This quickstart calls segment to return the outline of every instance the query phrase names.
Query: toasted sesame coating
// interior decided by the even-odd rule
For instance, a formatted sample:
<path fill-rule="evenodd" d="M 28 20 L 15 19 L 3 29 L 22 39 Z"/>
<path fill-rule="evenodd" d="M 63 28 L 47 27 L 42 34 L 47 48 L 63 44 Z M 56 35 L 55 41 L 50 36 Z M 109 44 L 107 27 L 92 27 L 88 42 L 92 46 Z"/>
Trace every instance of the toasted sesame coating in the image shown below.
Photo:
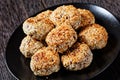
<path fill-rule="evenodd" d="M 40 49 L 32 56 L 30 63 L 30 67 L 34 74 L 40 76 L 46 76 L 51 74 L 55 72 L 58 72 L 60 68 L 60 59 L 58 53 L 53 49 L 49 47 L 44 47 Z"/>
<path fill-rule="evenodd" d="M 36 15 L 37 20 L 38 19 L 42 19 L 49 18 L 49 17 L 52 12 L 52 10 L 48 10 L 44 11 Z"/>
<path fill-rule="evenodd" d="M 98 24 L 94 24 L 90 25 L 85 28 L 80 32 L 78 36 L 80 41 L 86 43 L 92 50 L 95 49 L 101 49 L 106 46 L 108 38 L 108 34 L 105 28 L 102 26 Z"/>
<path fill-rule="evenodd" d="M 78 29 L 80 27 L 81 17 L 77 9 L 72 5 L 65 5 L 61 6 L 55 9 L 50 16 L 50 20 L 53 21 L 54 24 L 58 26 L 64 23 L 71 25 L 74 29 Z"/>
<path fill-rule="evenodd" d="M 89 47 L 85 44 L 81 44 L 77 42 L 76 44 L 72 46 L 71 51 L 70 49 L 67 51 L 66 51 L 65 55 L 62 56 L 61 59 L 63 66 L 67 69 L 73 71 L 79 70 L 83 69 L 87 67 L 91 64 L 93 57 L 93 55 Z"/>
<path fill-rule="evenodd" d="M 35 17 L 30 17 L 32 18 L 28 18 L 23 24 L 23 29 L 24 33 L 30 36 L 35 39 L 40 40 L 46 39 L 45 38 L 49 31 L 53 29 L 54 28 L 54 24 L 48 19 L 45 19 L 39 20 Z"/>
<path fill-rule="evenodd" d="M 33 55 L 36 51 L 44 46 L 40 41 L 36 41 L 36 40 L 31 38 L 30 36 L 26 36 L 22 41 L 20 47 L 19 48 L 22 54 L 27 58 L 31 58 L 32 55 L 33 57 Z"/>
<path fill-rule="evenodd" d="M 59 26 L 55 28 L 52 30 L 50 31 L 52 32 L 49 32 L 46 38 L 46 43 L 50 46 L 54 47 L 59 53 L 62 53 L 72 46 L 76 41 L 77 39 L 77 34 L 73 28 L 69 25 L 64 24 L 64 25 Z"/>
<path fill-rule="evenodd" d="M 81 8 L 77 9 L 79 12 L 81 16 L 81 22 L 80 26 L 82 27 L 95 23 L 95 19 L 93 14 L 91 13 L 93 12 L 89 12 L 91 11 L 84 9 L 79 9 Z"/>

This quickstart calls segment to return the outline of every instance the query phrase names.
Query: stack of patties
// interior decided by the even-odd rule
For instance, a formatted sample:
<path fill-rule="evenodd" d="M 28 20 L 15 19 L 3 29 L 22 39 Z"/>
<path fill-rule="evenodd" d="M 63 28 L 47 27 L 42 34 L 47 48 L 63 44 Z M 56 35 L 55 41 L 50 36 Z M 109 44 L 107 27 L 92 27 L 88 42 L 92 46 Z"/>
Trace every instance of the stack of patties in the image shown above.
<path fill-rule="evenodd" d="M 78 8 L 78 9 L 72 5 L 64 5 L 55 9 L 54 11 L 48 10 L 40 13 L 34 17 L 28 18 L 23 24 L 23 30 L 26 35 L 27 35 L 22 41 L 20 46 L 20 50 L 23 55 L 27 58 L 31 58 L 30 65 L 30 67 L 34 74 L 40 76 L 46 76 L 51 74 L 60 70 L 60 61 L 61 61 L 66 70 L 75 71 L 83 69 L 89 66 L 91 63 L 93 59 L 93 55 L 91 50 L 97 49 L 101 49 L 106 46 L 108 37 L 108 34 L 104 27 L 100 26 L 100 25 L 95 23 L 95 19 L 93 14 L 88 10 Z M 59 56 L 60 54 L 61 56 L 61 57 Z"/>

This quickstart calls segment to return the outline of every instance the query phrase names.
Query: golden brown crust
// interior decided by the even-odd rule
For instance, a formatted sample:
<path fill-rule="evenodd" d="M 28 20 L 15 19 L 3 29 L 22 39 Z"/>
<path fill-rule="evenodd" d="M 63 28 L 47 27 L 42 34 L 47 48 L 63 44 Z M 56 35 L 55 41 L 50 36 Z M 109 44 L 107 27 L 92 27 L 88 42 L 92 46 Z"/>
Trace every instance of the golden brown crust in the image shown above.
<path fill-rule="evenodd" d="M 37 15 L 36 16 L 37 19 L 39 20 L 47 18 L 49 18 L 49 17 L 52 12 L 52 10 L 48 10 L 44 11 L 40 13 Z"/>
<path fill-rule="evenodd" d="M 30 36 L 35 39 L 40 40 L 46 39 L 45 38 L 49 31 L 53 29 L 54 28 L 54 24 L 47 18 L 45 19 L 39 20 L 35 17 L 33 18 L 28 18 L 23 24 L 23 29 L 24 33 Z"/>
<path fill-rule="evenodd" d="M 31 69 L 34 73 L 36 75 L 42 76 L 46 76 L 52 74 L 54 72 L 58 72 L 60 68 L 60 61 L 58 53 L 51 48 L 49 47 L 44 47 L 40 49 L 32 56 L 30 64 Z"/>
<path fill-rule="evenodd" d="M 64 54 L 61 58 L 61 62 L 62 60 L 63 65 L 66 69 L 74 71 L 83 69 L 87 67 L 91 64 L 93 57 L 93 55 L 89 47 L 85 44 L 81 44 L 77 42 L 76 44 L 72 46 L 72 48 L 68 50 L 65 54 L 65 56 Z"/>
<path fill-rule="evenodd" d="M 106 46 L 108 38 L 108 34 L 105 28 L 101 26 L 98 24 L 93 24 L 88 26 L 79 33 L 79 37 L 80 41 L 85 43 L 88 44 L 91 49 L 100 49 Z"/>
<path fill-rule="evenodd" d="M 33 56 L 36 51 L 44 46 L 41 42 L 37 41 L 36 40 L 31 38 L 30 36 L 26 36 L 22 41 L 20 47 L 19 48 L 22 54 L 27 58 L 31 58 L 31 56 Z"/>
<path fill-rule="evenodd" d="M 75 43 L 77 39 L 77 34 L 71 26 L 69 25 L 64 24 L 64 25 L 59 26 L 55 28 L 52 30 L 50 31 L 52 32 L 49 32 L 46 38 L 46 42 L 48 45 L 53 47 L 57 49 L 58 52 L 63 53 L 65 51 Z"/>
<path fill-rule="evenodd" d="M 80 26 L 82 27 L 95 23 L 95 19 L 93 14 L 88 10 L 84 9 L 79 9 L 81 8 L 77 9 L 79 12 L 81 16 L 81 22 Z"/>
<path fill-rule="evenodd" d="M 78 29 L 80 27 L 79 24 L 80 26 L 81 17 L 79 13 L 76 8 L 72 5 L 65 5 L 67 6 L 64 5 L 62 6 L 61 6 L 55 9 L 50 16 L 50 20 L 53 21 L 54 24 L 58 26 L 64 23 L 71 25 L 74 29 Z"/>

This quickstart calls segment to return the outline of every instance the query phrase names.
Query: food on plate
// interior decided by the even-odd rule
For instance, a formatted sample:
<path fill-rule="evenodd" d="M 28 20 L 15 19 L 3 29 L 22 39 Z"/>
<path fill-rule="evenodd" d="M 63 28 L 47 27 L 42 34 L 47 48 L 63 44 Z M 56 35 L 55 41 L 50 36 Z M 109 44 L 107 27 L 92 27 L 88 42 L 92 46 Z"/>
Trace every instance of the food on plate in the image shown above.
<path fill-rule="evenodd" d="M 55 72 L 58 72 L 60 68 L 60 59 L 58 53 L 59 52 L 57 52 L 53 49 L 49 47 L 44 47 L 40 49 L 32 56 L 30 63 L 30 67 L 34 74 L 40 76 L 46 76 L 51 74 Z"/>
<path fill-rule="evenodd" d="M 54 47 L 59 53 L 62 53 L 72 46 L 76 41 L 77 39 L 77 34 L 73 28 L 69 25 L 65 24 L 64 24 L 62 25 L 61 25 L 51 30 L 48 34 L 46 38 L 46 43 L 50 46 Z"/>
<path fill-rule="evenodd" d="M 72 46 L 72 48 L 67 51 L 66 51 L 65 55 L 62 55 L 61 60 L 64 67 L 69 70 L 74 71 L 80 70 L 85 68 L 89 66 L 91 63 L 93 59 L 93 55 L 88 45 L 86 44 L 82 44 L 77 42 L 76 44 Z"/>
<path fill-rule="evenodd" d="M 101 49 L 105 47 L 107 43 L 108 38 L 108 34 L 105 28 L 102 26 L 98 24 L 93 24 L 91 25 L 90 25 L 86 27 L 81 31 L 80 32 L 78 36 L 81 42 L 83 42 L 87 44 L 92 50 L 95 49 Z"/>
<path fill-rule="evenodd" d="M 30 58 L 32 55 L 33 57 L 33 55 L 36 51 L 44 46 L 40 41 L 36 41 L 36 40 L 31 38 L 30 36 L 26 36 L 22 41 L 19 48 L 21 52 L 26 58 Z"/>
<path fill-rule="evenodd" d="M 47 18 L 49 19 L 49 17 L 52 12 L 52 10 L 48 10 L 44 11 L 40 13 L 37 15 L 36 16 L 37 19 L 39 20 Z"/>
<path fill-rule="evenodd" d="M 58 26 L 64 23 L 71 25 L 74 29 L 76 29 L 80 28 L 81 18 L 81 17 L 77 9 L 72 5 L 65 5 L 61 6 L 55 9 L 50 16 L 50 19 L 54 24 Z"/>
<path fill-rule="evenodd" d="M 95 23 L 95 19 L 93 14 L 88 10 L 84 9 L 79 9 L 81 8 L 77 9 L 79 12 L 81 16 L 81 22 L 80 26 L 82 27 Z"/>
<path fill-rule="evenodd" d="M 68 70 L 73 71 L 81 70 L 88 67 L 92 63 L 93 57 L 92 50 L 97 49 L 101 49 L 105 47 L 107 43 L 108 38 L 108 34 L 106 30 L 103 26 L 100 25 L 95 23 L 95 18 L 92 12 L 89 11 L 89 10 L 77 8 L 72 5 L 64 5 L 59 7 L 58 7 L 54 10 L 47 10 L 40 13 L 34 17 L 31 17 L 26 20 L 25 21 L 23 24 L 23 30 L 26 35 L 27 35 L 22 41 L 20 46 L 20 50 L 23 55 L 27 58 L 31 58 L 30 65 L 31 70 L 33 71 L 34 75 L 41 76 L 46 76 L 50 75 L 55 72 L 57 72 L 60 70 L 61 62 L 64 68 Z"/>
<path fill-rule="evenodd" d="M 30 36 L 35 39 L 40 40 L 44 40 L 49 31 L 53 29 L 54 28 L 54 24 L 52 23 L 53 22 L 46 18 L 41 20 L 40 20 L 35 17 L 30 17 L 32 18 L 28 18 L 23 24 L 23 29 L 24 33 Z"/>

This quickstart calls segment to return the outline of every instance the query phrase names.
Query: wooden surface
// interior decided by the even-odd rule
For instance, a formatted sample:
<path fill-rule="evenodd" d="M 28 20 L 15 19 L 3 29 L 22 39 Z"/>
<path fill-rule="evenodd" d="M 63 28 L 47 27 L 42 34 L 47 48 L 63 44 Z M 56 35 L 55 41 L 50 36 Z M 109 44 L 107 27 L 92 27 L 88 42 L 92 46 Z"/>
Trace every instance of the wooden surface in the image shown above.
<path fill-rule="evenodd" d="M 38 12 L 43 9 L 51 6 L 63 3 L 76 2 L 85 2 L 94 3 L 105 8 L 115 15 L 119 20 L 120 18 L 120 0 L 89 0 L 0 0 L 0 80 L 15 80 L 15 79 L 10 73 L 7 68 L 6 69 L 4 54 L 5 56 L 5 48 L 10 37 L 14 31 L 24 20 Z M 98 79 L 98 78 L 102 80 L 120 80 L 120 56 L 119 54 L 116 60 L 115 60 L 111 66 L 98 76 L 93 79 Z"/>

